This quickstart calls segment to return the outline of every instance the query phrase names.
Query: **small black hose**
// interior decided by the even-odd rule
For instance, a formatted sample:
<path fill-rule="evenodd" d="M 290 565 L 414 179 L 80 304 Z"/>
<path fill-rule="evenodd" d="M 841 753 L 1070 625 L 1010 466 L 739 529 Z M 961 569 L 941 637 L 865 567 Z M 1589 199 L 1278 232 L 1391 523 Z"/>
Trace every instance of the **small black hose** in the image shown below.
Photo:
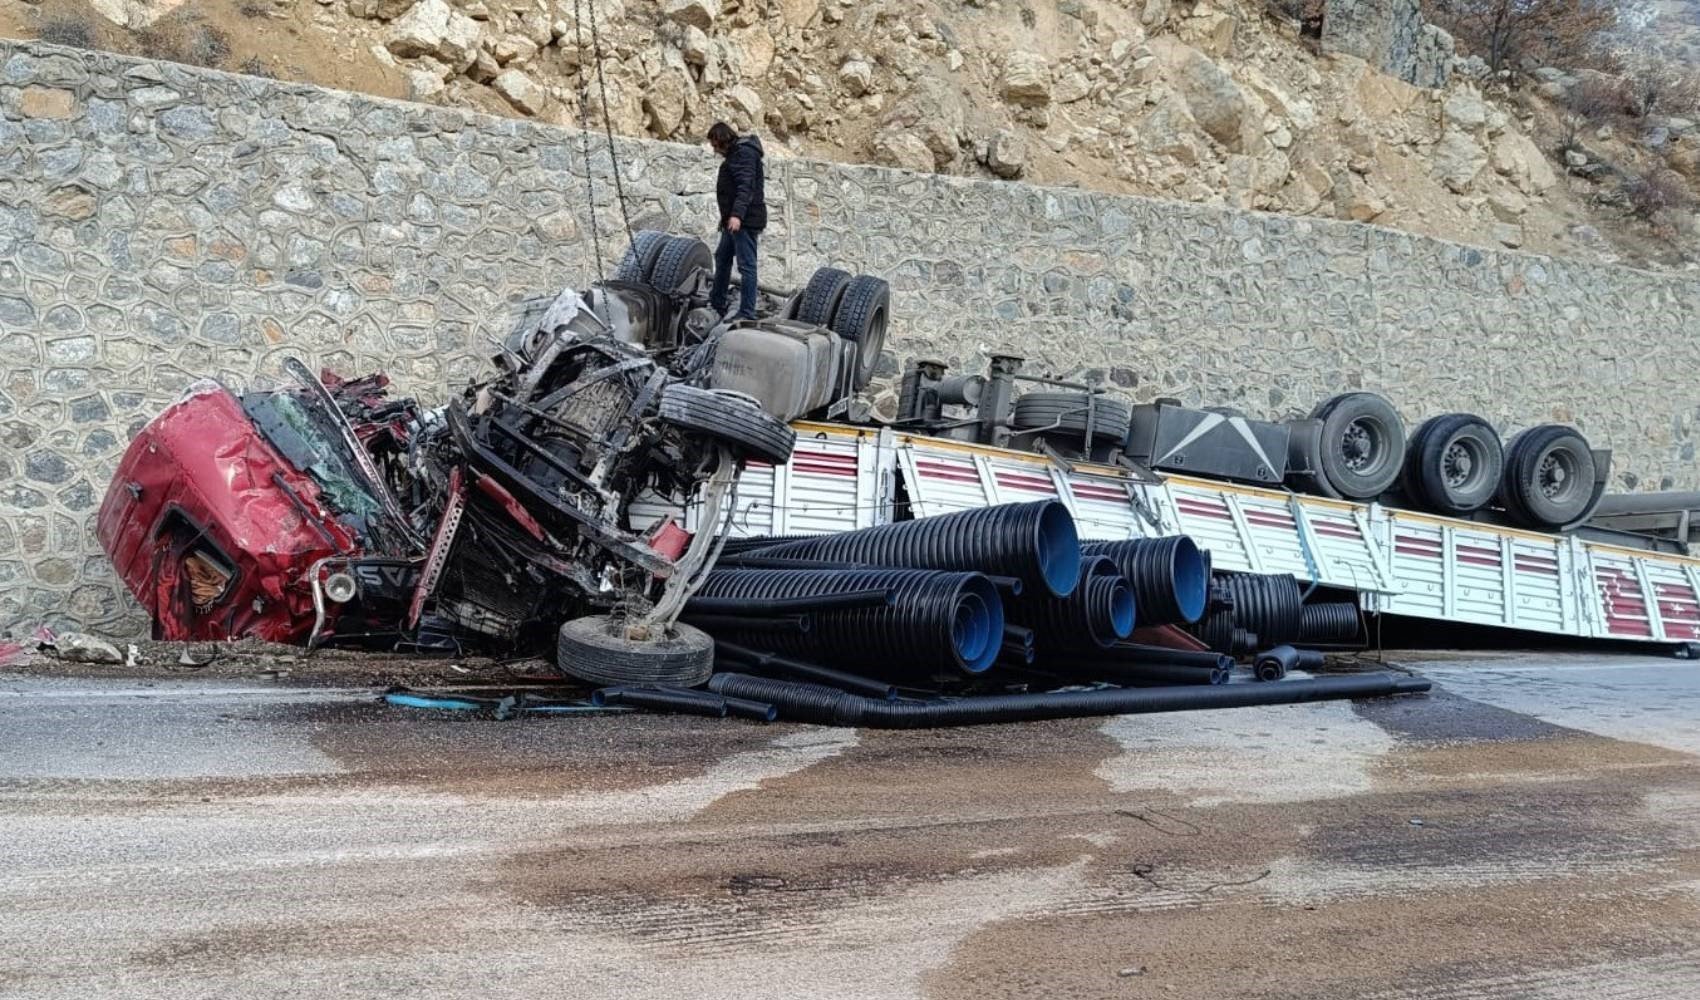
<path fill-rule="evenodd" d="M 806 540 L 813 536 L 803 535 L 784 535 L 780 536 L 727 537 L 723 542 L 722 560 L 731 557 L 795 541 Z"/>
<path fill-rule="evenodd" d="M 734 673 L 718 673 L 709 680 L 709 689 L 718 694 L 762 701 L 776 706 L 782 718 L 794 721 L 879 728 L 909 728 L 968 725 L 1065 718 L 1242 707 L 1383 696 L 1429 691 L 1430 681 L 1385 673 L 1350 675 L 1268 684 L 1191 685 L 1133 689 L 1127 688 L 985 696 L 921 702 L 875 700 L 812 685 L 803 685 Z"/>
<path fill-rule="evenodd" d="M 654 710 L 722 718 L 729 712 L 726 697 L 679 689 L 663 689 L 623 686 L 600 689 L 592 693 L 591 700 L 595 706 L 616 705 L 636 707 Z"/>
<path fill-rule="evenodd" d="M 1035 652 L 1032 646 L 1009 641 L 1004 641 L 997 663 L 1006 666 L 1027 666 L 1033 664 L 1035 660 Z"/>
<path fill-rule="evenodd" d="M 993 576 L 1013 576 L 1034 587 L 1062 597 L 1070 593 L 1078 578 L 1079 544 L 1074 522 L 1066 507 L 1056 500 L 975 508 L 943 515 L 809 538 L 759 550 L 761 557 L 799 558 L 900 567 L 981 572 Z"/>
<path fill-rule="evenodd" d="M 821 685 L 886 700 L 895 700 L 898 696 L 897 688 L 889 684 L 816 664 L 761 651 L 716 637 L 717 660 L 743 664 L 745 669 L 778 673 Z"/>
<path fill-rule="evenodd" d="M 679 617 L 687 623 L 711 632 L 725 631 L 754 632 L 786 632 L 806 634 L 812 629 L 812 617 L 807 614 L 767 617 L 693 613 L 688 610 Z"/>
<path fill-rule="evenodd" d="M 1059 660 L 1047 658 L 1046 667 L 1064 670 L 1073 677 L 1108 682 L 1124 686 L 1152 686 L 1226 683 L 1232 671 L 1218 665 L 1200 666 L 1143 662 L 1110 661 L 1094 658 Z"/>
<path fill-rule="evenodd" d="M 753 601 L 743 599 L 694 597 L 684 604 L 684 615 L 708 614 L 758 617 L 783 615 L 815 611 L 886 606 L 895 605 L 895 595 L 890 589 L 875 588 L 855 592 Z"/>
<path fill-rule="evenodd" d="M 1211 582 L 1204 556 L 1190 537 L 1182 535 L 1150 539 L 1132 539 L 1082 543 L 1082 557 L 1105 556 L 1111 559 L 1133 588 L 1138 619 L 1142 627 L 1195 622 L 1204 614 Z"/>
<path fill-rule="evenodd" d="M 1185 650 L 1126 642 L 1118 642 L 1107 649 L 1103 655 L 1108 658 L 1139 663 L 1145 662 L 1167 664 L 1175 664 L 1232 670 L 1234 659 L 1229 655 L 1212 651 Z"/>

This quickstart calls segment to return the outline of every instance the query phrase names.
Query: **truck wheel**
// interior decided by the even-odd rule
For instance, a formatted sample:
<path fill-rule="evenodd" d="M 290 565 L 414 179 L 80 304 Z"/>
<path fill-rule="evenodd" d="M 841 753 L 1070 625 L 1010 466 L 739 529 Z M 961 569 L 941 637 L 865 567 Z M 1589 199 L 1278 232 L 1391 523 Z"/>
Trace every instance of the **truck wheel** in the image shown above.
<path fill-rule="evenodd" d="M 837 309 L 852 278 L 848 272 L 832 267 L 821 267 L 814 272 L 802 293 L 795 318 L 799 321 L 824 326 L 830 325 L 834 313 Z"/>
<path fill-rule="evenodd" d="M 1583 516 L 1592 502 L 1594 490 L 1595 466 L 1591 448 L 1579 432 L 1560 425 L 1543 425 L 1522 432 L 1513 438 L 1508 450 L 1500 495 L 1507 512 L 1527 526 L 1539 529 L 1555 529 L 1569 524 Z"/>
<path fill-rule="evenodd" d="M 1289 432 L 1288 469 L 1285 480 L 1287 486 L 1295 491 L 1337 499 L 1341 499 L 1320 469 L 1322 420 L 1312 418 L 1287 421 Z"/>
<path fill-rule="evenodd" d="M 1403 475 L 1406 495 L 1433 512 L 1450 515 L 1464 515 L 1479 509 L 1491 500 L 1498 489 L 1505 463 L 1502 445 L 1496 432 L 1482 419 L 1470 414 L 1450 414 L 1429 419 L 1418 428 L 1407 454 Z"/>
<path fill-rule="evenodd" d="M 849 282 L 829 324 L 834 332 L 858 344 L 856 369 L 853 388 L 860 390 L 870 383 L 876 370 L 886 337 L 890 300 L 890 286 L 884 279 L 859 274 Z"/>
<path fill-rule="evenodd" d="M 623 256 L 615 274 L 615 280 L 631 283 L 642 283 L 648 281 L 656 260 L 669 238 L 668 233 L 652 230 L 641 230 L 634 235 L 630 246 Z"/>
<path fill-rule="evenodd" d="M 694 237 L 676 236 L 667 239 L 656 257 L 647 282 L 663 293 L 670 295 L 677 292 L 701 270 L 712 270 L 714 264 L 712 252 L 703 241 Z"/>
<path fill-rule="evenodd" d="M 713 671 L 714 641 L 703 631 L 684 623 L 676 623 L 661 637 L 643 642 L 626 638 L 618 622 L 608 616 L 589 616 L 565 622 L 558 631 L 557 666 L 565 674 L 595 684 L 665 684 L 691 688 L 705 682 Z"/>
<path fill-rule="evenodd" d="M 663 391 L 659 409 L 662 420 L 682 430 L 703 435 L 730 446 L 737 455 L 773 464 L 783 464 L 789 459 L 795 440 L 795 432 L 787 425 L 761 408 L 756 402 L 742 396 L 673 383 Z"/>
<path fill-rule="evenodd" d="M 1370 500 L 1387 491 L 1399 477 L 1406 444 L 1403 422 L 1387 400 L 1373 392 L 1353 392 L 1334 397 L 1318 407 L 1312 416 L 1323 421 L 1320 461 L 1322 471 L 1331 485 L 1344 499 Z"/>

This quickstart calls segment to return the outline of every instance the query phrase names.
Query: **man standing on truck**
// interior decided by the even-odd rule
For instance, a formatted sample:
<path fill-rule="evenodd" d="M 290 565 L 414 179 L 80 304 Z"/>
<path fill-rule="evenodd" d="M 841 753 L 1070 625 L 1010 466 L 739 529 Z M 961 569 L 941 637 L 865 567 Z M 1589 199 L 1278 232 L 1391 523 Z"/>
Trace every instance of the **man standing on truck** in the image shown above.
<path fill-rule="evenodd" d="M 720 217 L 720 238 L 715 254 L 715 271 L 710 299 L 710 306 L 722 316 L 726 315 L 732 261 L 736 257 L 741 286 L 741 297 L 736 319 L 755 319 L 757 295 L 757 238 L 768 222 L 764 191 L 763 146 L 755 134 L 740 137 L 726 122 L 716 122 L 709 130 L 707 138 L 714 151 L 723 158 L 717 181 L 717 199 Z"/>

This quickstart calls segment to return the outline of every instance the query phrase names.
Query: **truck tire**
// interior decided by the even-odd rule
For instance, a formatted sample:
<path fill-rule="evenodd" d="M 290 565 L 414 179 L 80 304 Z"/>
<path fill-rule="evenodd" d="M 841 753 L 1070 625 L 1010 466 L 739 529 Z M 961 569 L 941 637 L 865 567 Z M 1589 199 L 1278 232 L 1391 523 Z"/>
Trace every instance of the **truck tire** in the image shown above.
<path fill-rule="evenodd" d="M 1375 393 L 1354 392 L 1333 397 L 1318 407 L 1312 416 L 1323 421 L 1321 439 L 1320 470 L 1334 490 L 1344 498 L 1354 500 L 1371 500 L 1387 491 L 1398 480 L 1406 447 L 1406 437 L 1403 422 L 1389 402 Z"/>
<path fill-rule="evenodd" d="M 1574 429 L 1560 425 L 1542 425 L 1519 433 L 1512 440 L 1506 454 L 1505 470 L 1500 489 L 1500 499 L 1508 514 L 1525 526 L 1541 530 L 1550 530 L 1569 525 L 1584 515 L 1592 502 L 1595 489 L 1595 466 L 1592 452 L 1585 438 Z"/>
<path fill-rule="evenodd" d="M 707 634 L 689 624 L 675 623 L 663 637 L 648 641 L 629 640 L 620 631 L 615 620 L 607 616 L 589 616 L 565 622 L 558 631 L 557 666 L 564 674 L 594 684 L 664 684 L 691 688 L 706 682 L 713 670 L 714 642 Z"/>
<path fill-rule="evenodd" d="M 858 345 L 853 389 L 862 390 L 872 381 L 885 342 L 889 315 L 890 287 L 885 280 L 866 275 L 858 275 L 850 280 L 831 318 L 829 329 Z"/>
<path fill-rule="evenodd" d="M 847 272 L 833 267 L 820 267 L 813 274 L 802 292 L 795 318 L 799 321 L 829 327 L 834 315 L 853 277 Z"/>
<path fill-rule="evenodd" d="M 641 230 L 634 235 L 630 246 L 623 256 L 616 270 L 615 280 L 632 283 L 643 283 L 648 281 L 657 257 L 670 237 L 667 233 L 653 230 Z"/>
<path fill-rule="evenodd" d="M 712 270 L 714 264 L 712 252 L 702 240 L 684 235 L 667 238 L 655 259 L 647 282 L 653 287 L 665 294 L 675 294 L 701 270 Z"/>
<path fill-rule="evenodd" d="M 1320 469 L 1322 420 L 1312 418 L 1287 421 L 1289 431 L 1288 471 L 1284 482 L 1289 488 L 1298 492 L 1337 499 L 1341 499 Z"/>
<path fill-rule="evenodd" d="M 781 465 L 789 459 L 797 435 L 790 427 L 764 410 L 754 401 L 742 396 L 673 383 L 663 391 L 659 409 L 662 420 L 682 430 L 704 435 L 729 446 L 738 456 Z"/>
<path fill-rule="evenodd" d="M 1483 419 L 1471 414 L 1450 414 L 1429 419 L 1419 426 L 1407 453 L 1403 475 L 1404 491 L 1412 501 L 1435 513 L 1457 516 L 1471 513 L 1487 504 L 1497 493 L 1505 466 L 1503 446 L 1496 432 Z"/>
<path fill-rule="evenodd" d="M 1017 398 L 1011 415 L 1011 425 L 1019 429 L 1030 430 L 1058 425 L 1057 431 L 1083 437 L 1086 429 L 1088 394 L 1077 392 L 1028 392 Z M 1118 442 L 1125 437 L 1132 414 L 1131 406 L 1122 400 L 1099 395 L 1095 403 L 1094 436 Z"/>

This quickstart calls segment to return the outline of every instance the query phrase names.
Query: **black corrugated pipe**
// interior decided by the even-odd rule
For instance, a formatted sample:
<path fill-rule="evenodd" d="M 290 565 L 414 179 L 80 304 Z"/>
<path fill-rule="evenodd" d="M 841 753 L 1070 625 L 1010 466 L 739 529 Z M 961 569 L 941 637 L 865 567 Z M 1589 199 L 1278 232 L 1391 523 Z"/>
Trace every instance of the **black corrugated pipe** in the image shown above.
<path fill-rule="evenodd" d="M 1111 559 L 1133 588 L 1138 620 L 1142 627 L 1196 622 L 1204 613 L 1211 581 L 1203 554 L 1190 537 L 1182 535 L 1151 539 L 1086 542 L 1081 544 L 1082 557 L 1105 556 Z"/>
<path fill-rule="evenodd" d="M 1121 661 L 1163 663 L 1232 670 L 1234 664 L 1233 658 L 1227 654 L 1211 651 L 1185 650 L 1126 642 L 1118 642 L 1107 649 L 1105 655 Z"/>
<path fill-rule="evenodd" d="M 732 642 L 834 666 L 862 667 L 868 664 L 930 664 L 929 670 L 956 668 L 969 673 L 979 673 L 991 665 L 1001 650 L 1004 623 L 1003 604 L 994 586 L 980 573 L 908 569 L 846 570 L 781 570 L 719 569 L 710 572 L 698 593 L 702 597 L 759 600 L 839 594 L 882 588 L 895 592 L 895 605 L 815 612 L 809 634 L 774 633 L 746 635 L 737 629 L 721 630 Z"/>
<path fill-rule="evenodd" d="M 1074 522 L 1066 507 L 1055 500 L 980 508 L 795 541 L 759 551 L 763 558 L 791 557 L 901 567 L 983 572 L 990 575 L 1013 576 L 1057 596 L 1068 596 L 1077 580 L 1080 554 Z"/>
<path fill-rule="evenodd" d="M 756 617 L 784 615 L 815 611 L 868 607 L 891 606 L 895 604 L 895 595 L 890 589 L 874 588 L 857 592 L 755 601 L 731 598 L 713 598 L 693 597 L 684 604 L 684 615 L 711 614 Z"/>
<path fill-rule="evenodd" d="M 1131 634 L 1137 619 L 1132 591 L 1112 560 L 1103 556 L 1084 557 L 1080 566 L 1080 580 L 1066 599 L 1039 592 L 1006 602 L 1006 615 L 1019 624 L 1032 629 L 1034 645 L 1041 662 L 1049 655 L 1066 651 L 1102 649 Z"/>
<path fill-rule="evenodd" d="M 1299 635 L 1300 641 L 1325 643 L 1334 642 L 1345 642 L 1355 639 L 1359 633 L 1359 611 L 1357 605 L 1351 602 L 1324 602 L 1306 605 L 1302 608 Z"/>
<path fill-rule="evenodd" d="M 1257 634 L 1264 643 L 1284 643 L 1299 639 L 1302 602 L 1298 581 L 1290 574 L 1246 574 L 1236 573 L 1223 575 L 1220 580 L 1233 599 L 1233 620 L 1235 625 Z"/>
<path fill-rule="evenodd" d="M 874 700 L 829 689 L 732 673 L 719 673 L 709 679 L 710 691 L 774 704 L 786 720 L 876 728 L 912 728 L 969 725 L 1065 718 L 1228 708 L 1371 697 L 1426 692 L 1432 687 L 1428 680 L 1383 673 L 1339 676 L 1268 684 L 1189 685 L 1152 688 L 1125 688 L 986 696 L 923 702 Z"/>
<path fill-rule="evenodd" d="M 761 651 L 716 637 L 715 641 L 718 660 L 740 664 L 746 669 L 785 674 L 794 678 L 881 699 L 892 700 L 898 697 L 898 689 L 887 683 L 797 659 Z"/>
<path fill-rule="evenodd" d="M 1230 607 L 1211 611 L 1197 623 L 1187 629 L 1214 652 L 1232 655 L 1242 652 L 1242 644 L 1236 642 L 1236 633 L 1243 630 L 1235 629 L 1235 613 Z"/>

